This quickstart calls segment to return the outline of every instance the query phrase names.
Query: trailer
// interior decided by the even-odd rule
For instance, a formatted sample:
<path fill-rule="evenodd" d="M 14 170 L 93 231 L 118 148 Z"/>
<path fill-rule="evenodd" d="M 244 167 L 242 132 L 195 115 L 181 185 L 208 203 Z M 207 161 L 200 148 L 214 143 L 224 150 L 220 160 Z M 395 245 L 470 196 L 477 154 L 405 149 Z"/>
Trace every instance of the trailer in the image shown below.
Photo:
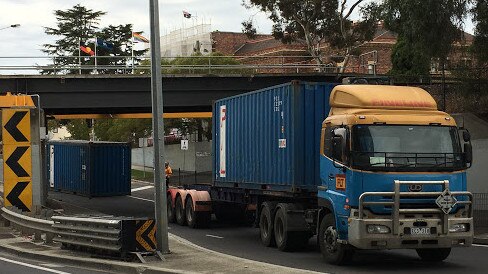
<path fill-rule="evenodd" d="M 293 82 L 215 101 L 213 115 L 213 179 L 210 184 L 168 189 L 168 221 L 192 227 L 206 227 L 213 212 L 219 220 L 237 219 L 251 222 L 260 229 L 261 242 L 266 246 L 274 246 L 283 251 L 297 250 L 307 244 L 312 236 L 316 234 L 324 260 L 333 264 L 346 264 L 357 249 L 391 249 L 402 248 L 415 249 L 423 260 L 440 261 L 448 257 L 452 246 L 471 246 L 473 236 L 472 195 L 466 191 L 466 170 L 472 163 L 470 136 L 467 130 L 457 128 L 454 119 L 447 114 L 437 110 L 436 102 L 427 92 L 419 88 L 365 85 L 338 85 L 331 83 Z"/>

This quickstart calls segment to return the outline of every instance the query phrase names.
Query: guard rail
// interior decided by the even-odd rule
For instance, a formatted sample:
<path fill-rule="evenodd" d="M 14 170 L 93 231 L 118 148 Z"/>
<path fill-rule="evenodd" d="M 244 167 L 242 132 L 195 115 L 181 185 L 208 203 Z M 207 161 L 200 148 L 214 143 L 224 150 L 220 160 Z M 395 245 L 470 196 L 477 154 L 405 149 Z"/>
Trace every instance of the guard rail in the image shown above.
<path fill-rule="evenodd" d="M 39 241 L 43 240 L 47 243 L 52 243 L 54 236 L 56 233 L 52 226 L 54 222 L 48 219 L 52 216 L 53 212 L 52 210 L 43 209 L 36 212 L 38 214 L 31 214 L 36 217 L 29 216 L 25 214 L 28 214 L 19 209 L 14 207 L 8 208 L 2 207 L 2 217 L 16 229 L 20 231 L 23 234 L 27 234 L 34 235 L 34 240 Z"/>

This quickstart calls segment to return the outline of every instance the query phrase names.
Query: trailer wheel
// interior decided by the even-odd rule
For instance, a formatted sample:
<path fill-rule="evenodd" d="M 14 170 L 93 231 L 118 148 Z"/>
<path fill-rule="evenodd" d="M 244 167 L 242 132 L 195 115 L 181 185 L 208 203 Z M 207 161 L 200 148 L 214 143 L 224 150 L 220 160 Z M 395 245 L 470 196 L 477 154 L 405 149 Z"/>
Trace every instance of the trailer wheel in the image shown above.
<path fill-rule="evenodd" d="M 167 214 L 168 222 L 170 223 L 174 223 L 175 221 L 175 208 L 172 201 L 171 195 L 167 195 Z"/>
<path fill-rule="evenodd" d="M 183 207 L 183 202 L 181 196 L 179 196 L 176 198 L 175 211 L 175 217 L 177 224 L 183 226 L 186 224 L 186 220 L 185 211 Z"/>
<path fill-rule="evenodd" d="M 198 212 L 194 211 L 194 207 L 192 198 L 193 197 L 189 196 L 186 201 L 185 212 L 186 210 L 186 221 L 189 227 L 194 228 L 201 228 L 206 227 L 208 226 L 210 222 L 211 214 L 210 212 Z"/>
<path fill-rule="evenodd" d="M 349 246 L 338 242 L 338 233 L 336 228 L 334 216 L 330 213 L 325 215 L 320 225 L 318 238 L 319 242 L 320 249 L 323 257 L 326 262 L 331 264 L 338 265 L 343 265 L 349 263 L 352 259 L 353 253 L 353 249 Z"/>
<path fill-rule="evenodd" d="M 274 232 L 273 226 L 274 220 L 274 215 L 275 203 L 268 202 L 264 202 L 262 206 L 259 223 L 260 233 L 261 240 L 263 244 L 264 245 L 268 247 L 273 246 L 275 245 Z"/>
<path fill-rule="evenodd" d="M 434 262 L 440 262 L 445 260 L 450 255 L 451 249 L 452 248 L 433 248 L 431 249 L 416 249 L 416 251 L 419 256 L 423 261 Z"/>

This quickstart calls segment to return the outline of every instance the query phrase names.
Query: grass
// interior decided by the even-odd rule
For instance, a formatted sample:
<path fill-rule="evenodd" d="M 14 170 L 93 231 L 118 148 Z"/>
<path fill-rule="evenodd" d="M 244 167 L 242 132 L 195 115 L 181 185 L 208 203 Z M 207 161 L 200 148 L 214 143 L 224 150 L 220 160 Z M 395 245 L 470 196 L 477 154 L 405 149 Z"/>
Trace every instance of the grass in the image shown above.
<path fill-rule="evenodd" d="M 153 172 L 146 171 L 145 174 L 145 178 L 144 176 L 144 172 L 140 170 L 131 169 L 131 178 L 137 180 L 152 182 L 154 180 L 154 176 Z"/>

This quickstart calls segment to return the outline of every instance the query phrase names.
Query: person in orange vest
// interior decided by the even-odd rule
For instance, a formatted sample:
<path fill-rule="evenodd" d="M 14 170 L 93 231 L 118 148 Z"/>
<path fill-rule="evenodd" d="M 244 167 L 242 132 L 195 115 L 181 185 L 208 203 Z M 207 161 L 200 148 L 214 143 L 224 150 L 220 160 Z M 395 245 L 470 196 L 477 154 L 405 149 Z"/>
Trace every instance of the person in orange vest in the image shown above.
<path fill-rule="evenodd" d="M 173 173 L 171 167 L 169 166 L 169 162 L 165 162 L 165 171 L 166 179 L 166 183 L 167 187 L 169 185 L 170 177 L 171 177 Z"/>

